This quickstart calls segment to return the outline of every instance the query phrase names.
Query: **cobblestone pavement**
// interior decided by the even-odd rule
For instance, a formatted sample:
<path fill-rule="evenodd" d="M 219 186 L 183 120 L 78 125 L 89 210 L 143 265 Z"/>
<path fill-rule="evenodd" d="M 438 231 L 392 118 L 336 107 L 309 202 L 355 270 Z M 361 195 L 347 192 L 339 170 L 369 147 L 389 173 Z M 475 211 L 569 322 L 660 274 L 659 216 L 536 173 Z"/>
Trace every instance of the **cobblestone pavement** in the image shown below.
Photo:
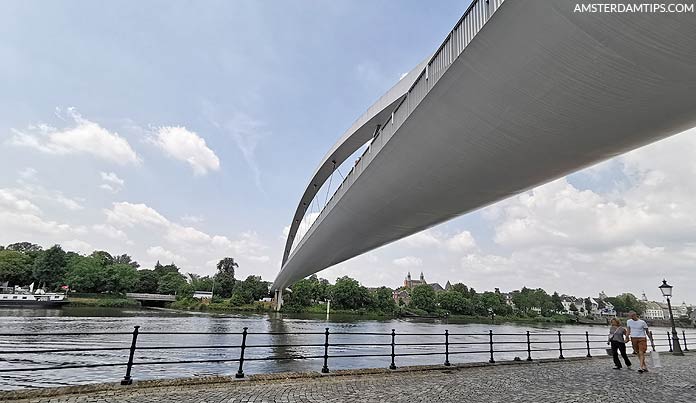
<path fill-rule="evenodd" d="M 247 381 L 199 385 L 177 386 L 114 390 L 84 394 L 26 400 L 22 402 L 76 403 L 81 402 L 206 402 L 362 402 L 549 402 L 557 403 L 594 402 L 665 402 L 696 403 L 696 353 L 679 358 L 662 353 L 663 368 L 642 374 L 632 370 L 613 370 L 611 360 L 602 359 L 465 368 L 366 375 L 336 376 L 305 379 L 262 381 Z"/>

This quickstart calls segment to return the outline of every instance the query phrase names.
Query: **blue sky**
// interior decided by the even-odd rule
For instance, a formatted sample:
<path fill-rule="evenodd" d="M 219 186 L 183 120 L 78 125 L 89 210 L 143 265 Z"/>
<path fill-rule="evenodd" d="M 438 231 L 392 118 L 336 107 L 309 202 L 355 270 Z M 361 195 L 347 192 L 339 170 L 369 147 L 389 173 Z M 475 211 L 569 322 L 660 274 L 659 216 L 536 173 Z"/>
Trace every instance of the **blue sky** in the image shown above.
<path fill-rule="evenodd" d="M 146 267 L 157 260 L 174 261 L 190 272 L 213 273 L 214 261 L 232 255 L 240 262 L 240 275 L 258 273 L 270 281 L 279 268 L 284 228 L 288 225 L 300 195 L 321 157 L 360 114 L 412 67 L 436 49 L 468 5 L 468 1 L 297 1 L 121 2 L 117 3 L 4 1 L 0 17 L 0 170 L 0 245 L 27 239 L 47 245 L 58 242 L 86 253 L 95 248 L 129 253 Z M 690 218 L 691 185 L 683 187 L 696 155 L 692 133 L 687 133 L 609 162 L 370 253 L 322 273 L 331 280 L 346 273 L 369 285 L 398 285 L 408 269 L 435 281 L 462 281 L 479 289 L 540 287 L 583 296 L 627 290 L 657 298 L 657 286 L 664 275 L 678 283 L 694 280 L 688 257 L 696 255 L 693 223 Z M 593 232 L 581 231 L 570 218 L 575 214 L 606 230 L 627 227 L 597 243 L 586 242 Z M 637 210 L 655 215 L 642 226 L 631 225 Z M 552 215 L 571 200 L 579 207 L 571 213 Z M 620 256 L 648 255 L 632 266 Z M 626 284 L 625 277 L 635 271 L 639 280 Z M 673 203 L 678 212 L 663 209 Z M 600 206 L 615 205 L 613 213 Z M 609 219 L 616 224 L 602 227 Z"/>

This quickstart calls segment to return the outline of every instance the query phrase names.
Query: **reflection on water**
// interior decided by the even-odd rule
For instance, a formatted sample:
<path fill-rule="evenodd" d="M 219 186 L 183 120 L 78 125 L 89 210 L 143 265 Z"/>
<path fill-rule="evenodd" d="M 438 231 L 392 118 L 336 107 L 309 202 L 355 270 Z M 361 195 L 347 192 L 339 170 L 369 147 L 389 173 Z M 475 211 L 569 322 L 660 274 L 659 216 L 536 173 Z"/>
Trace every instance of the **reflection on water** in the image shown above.
<path fill-rule="evenodd" d="M 496 360 L 509 360 L 517 356 L 527 357 L 520 351 L 526 347 L 524 332 L 529 329 L 534 333 L 557 331 L 580 334 L 586 330 L 604 337 L 605 327 L 589 327 L 516 324 L 494 325 L 443 322 L 435 320 L 358 320 L 354 317 L 333 316 L 328 320 L 307 315 L 255 314 L 250 315 L 185 313 L 167 310 L 90 308 L 65 307 L 61 309 L 0 309 L 3 333 L 116 332 L 131 332 L 136 324 L 141 326 L 138 347 L 173 346 L 230 346 L 216 349 L 171 349 L 165 350 L 141 349 L 136 351 L 135 363 L 187 360 L 234 359 L 239 358 L 239 346 L 243 327 L 248 327 L 246 358 L 251 359 L 244 364 L 244 374 L 295 371 L 319 371 L 322 366 L 322 359 L 303 360 L 298 358 L 323 355 L 324 331 L 327 326 L 331 331 L 329 355 L 349 355 L 384 354 L 384 357 L 331 358 L 328 363 L 331 369 L 387 367 L 390 361 L 390 331 L 396 329 L 398 343 L 444 343 L 444 330 L 465 336 L 450 336 L 450 342 L 480 342 L 474 345 L 451 345 L 452 363 L 488 360 L 487 332 L 492 328 L 499 340 L 509 341 L 496 354 Z M 131 335 L 101 335 L 61 336 L 57 335 L 0 337 L 0 351 L 34 349 L 90 347 L 123 347 L 123 350 L 90 352 L 27 354 L 0 354 L 0 368 L 17 368 L 74 364 L 120 363 L 126 362 Z M 0 389 L 55 386 L 69 384 L 119 381 L 125 371 L 125 366 L 15 373 L 0 373 Z M 217 374 L 232 375 L 237 371 L 238 362 L 166 365 L 135 365 L 132 375 L 134 379 L 170 378 Z M 443 363 L 443 355 L 396 357 L 397 366 Z M 397 346 L 397 353 L 443 352 L 444 346 Z M 534 353 L 536 359 L 558 356 L 555 345 L 540 343 Z M 235 334 L 153 335 L 145 332 L 230 332 Z M 587 354 L 580 349 L 567 351 L 566 356 Z M 581 347 L 585 337 L 568 338 L 569 344 L 573 339 Z M 269 356 L 286 358 L 274 361 L 256 359 Z M 384 345 L 373 346 L 356 345 L 356 343 Z M 405 333 L 420 333 L 414 336 L 399 335 Z"/>

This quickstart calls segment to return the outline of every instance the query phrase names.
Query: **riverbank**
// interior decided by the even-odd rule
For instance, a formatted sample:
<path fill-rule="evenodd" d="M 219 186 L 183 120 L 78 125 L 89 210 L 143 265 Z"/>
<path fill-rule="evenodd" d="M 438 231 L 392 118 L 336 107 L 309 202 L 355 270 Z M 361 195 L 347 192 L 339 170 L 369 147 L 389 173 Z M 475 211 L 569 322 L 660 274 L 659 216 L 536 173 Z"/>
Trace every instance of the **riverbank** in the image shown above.
<path fill-rule="evenodd" d="M 111 297 L 101 297 L 97 298 L 93 297 L 69 297 L 68 300 L 69 304 L 68 305 L 72 307 L 87 307 L 110 308 L 137 308 L 141 307 L 141 303 L 135 300 L 127 298 Z"/>
<path fill-rule="evenodd" d="M 566 324 L 603 325 L 607 323 L 605 318 L 600 318 L 596 320 L 592 320 L 585 318 L 577 318 L 569 315 L 537 316 L 532 317 L 514 316 L 495 316 L 493 320 L 488 316 L 464 315 L 448 315 L 428 314 L 427 312 L 402 309 L 397 312 L 386 312 L 375 310 L 361 309 L 357 310 L 343 309 L 331 309 L 329 314 L 345 317 L 353 317 L 361 319 L 374 319 L 378 320 L 397 319 L 435 320 L 456 323 L 489 324 L 489 323 Z M 183 299 L 171 303 L 168 308 L 181 311 L 188 311 L 218 313 L 275 313 L 272 304 L 267 302 L 257 302 L 245 305 L 231 305 L 228 300 L 220 302 L 212 302 L 206 303 L 190 299 Z M 286 306 L 281 310 L 281 314 L 301 315 L 319 319 L 327 316 L 326 305 L 318 304 L 307 307 L 300 307 Z"/>

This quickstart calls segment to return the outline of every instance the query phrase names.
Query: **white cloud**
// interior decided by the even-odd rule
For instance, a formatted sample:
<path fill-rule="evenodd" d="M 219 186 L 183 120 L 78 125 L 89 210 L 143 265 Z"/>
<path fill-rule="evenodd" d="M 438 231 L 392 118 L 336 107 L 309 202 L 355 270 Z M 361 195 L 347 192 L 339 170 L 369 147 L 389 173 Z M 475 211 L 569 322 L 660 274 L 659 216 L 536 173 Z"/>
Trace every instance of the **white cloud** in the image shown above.
<path fill-rule="evenodd" d="M 449 249 L 456 252 L 461 251 L 465 251 L 475 249 L 477 246 L 475 240 L 469 231 L 463 231 L 446 240 L 446 244 Z"/>
<path fill-rule="evenodd" d="M 413 247 L 429 247 L 438 246 L 443 242 L 440 238 L 432 229 L 428 229 L 415 234 L 405 238 L 402 242 L 407 245 Z"/>
<path fill-rule="evenodd" d="M 422 266 L 423 260 L 420 258 L 412 256 L 406 256 L 404 257 L 398 258 L 393 260 L 393 263 L 398 266 L 403 267 L 417 267 Z"/>
<path fill-rule="evenodd" d="M 220 166 L 220 161 L 216 154 L 208 147 L 205 140 L 196 133 L 188 130 L 184 127 L 176 127 L 167 126 L 158 128 L 150 140 L 169 156 L 175 159 L 188 163 L 192 168 L 195 175 L 203 175 L 211 171 L 219 170 Z"/>
<path fill-rule="evenodd" d="M 58 204 L 72 211 L 82 210 L 84 207 L 78 199 L 75 199 L 65 196 L 61 191 L 49 190 L 37 185 L 25 184 L 20 188 L 10 188 L 0 189 L 0 191 L 5 195 L 0 195 L 0 199 L 4 199 L 6 203 L 12 198 L 19 200 L 23 203 L 29 202 L 29 200 L 35 201 L 40 200 Z M 33 211 L 35 212 L 39 211 L 38 207 Z"/>
<path fill-rule="evenodd" d="M 38 206 L 26 199 L 19 197 L 16 192 L 11 189 L 0 189 L 0 209 L 18 212 L 23 212 L 35 214 L 40 214 L 41 211 Z"/>
<path fill-rule="evenodd" d="M 112 209 L 105 209 L 104 212 L 107 217 L 107 222 L 114 225 L 132 227 L 137 224 L 158 225 L 168 225 L 170 222 L 155 210 L 144 204 L 137 204 L 126 202 L 114 202 Z"/>
<path fill-rule="evenodd" d="M 166 249 L 161 246 L 154 246 L 149 248 L 148 248 L 146 252 L 151 258 L 159 260 L 165 264 L 173 262 L 176 263 L 181 263 L 187 261 L 183 256 L 178 255 L 173 252 Z"/>
<path fill-rule="evenodd" d="M 37 171 L 36 169 L 29 167 L 28 167 L 19 171 L 18 173 L 21 178 L 27 180 L 32 180 L 36 179 Z"/>
<path fill-rule="evenodd" d="M 201 223 L 205 221 L 204 217 L 201 215 L 185 215 L 181 217 L 181 221 L 193 224 L 196 224 Z"/>
<path fill-rule="evenodd" d="M 216 106 L 208 102 L 206 105 L 206 111 L 212 124 L 216 127 L 229 133 L 240 151 L 245 161 L 253 174 L 256 186 L 261 190 L 261 171 L 256 160 L 256 150 L 261 140 L 269 134 L 266 128 L 265 122 L 254 118 L 248 114 L 238 111 L 219 111 Z"/>
<path fill-rule="evenodd" d="M 233 256 L 240 261 L 268 262 L 270 258 L 265 254 L 267 248 L 255 232 L 244 232 L 235 240 L 222 235 L 211 235 L 196 228 L 179 224 L 169 220 L 152 208 L 144 204 L 137 204 L 126 202 L 113 203 L 112 209 L 103 210 L 107 218 L 107 223 L 117 228 L 130 228 L 129 232 L 141 230 L 146 232 L 148 239 L 159 237 L 169 245 L 177 250 L 187 251 L 186 258 L 190 261 L 206 261 L 218 259 L 224 256 Z M 205 266 L 196 266 L 191 269 L 204 270 Z M 113 232 L 112 228 L 104 229 L 109 232 Z M 159 248 L 152 250 L 162 252 Z"/>
<path fill-rule="evenodd" d="M 14 134 L 10 140 L 10 144 L 32 148 L 48 154 L 60 155 L 79 154 L 88 154 L 104 160 L 120 164 L 138 164 L 140 160 L 138 156 L 127 141 L 116 132 L 111 132 L 97 124 L 84 118 L 73 108 L 68 108 L 66 112 L 66 118 L 73 122 L 71 126 L 62 129 L 58 129 L 45 124 L 30 125 L 26 130 L 11 129 Z"/>
<path fill-rule="evenodd" d="M 88 254 L 94 251 L 94 247 L 88 243 L 84 241 L 76 239 L 71 240 L 62 242 L 61 246 L 62 246 L 64 250 L 77 252 L 83 254 Z"/>
<path fill-rule="evenodd" d="M 82 227 L 72 227 L 71 225 L 49 220 L 45 220 L 38 215 L 25 213 L 16 213 L 5 211 L 0 211 L 0 227 L 5 235 L 11 235 L 17 237 L 33 237 L 40 234 L 45 235 L 58 235 L 83 234 L 87 231 Z"/>
<path fill-rule="evenodd" d="M 127 234 L 123 231 L 110 225 L 104 224 L 97 224 L 92 226 L 92 230 L 97 233 L 106 237 L 114 240 L 123 242 L 127 244 L 133 244 L 133 242 L 129 240 Z"/>
<path fill-rule="evenodd" d="M 116 173 L 110 172 L 100 172 L 100 176 L 103 182 L 100 186 L 100 188 L 108 191 L 114 193 L 116 193 L 122 189 L 125 183 L 125 181 L 119 177 Z"/>

